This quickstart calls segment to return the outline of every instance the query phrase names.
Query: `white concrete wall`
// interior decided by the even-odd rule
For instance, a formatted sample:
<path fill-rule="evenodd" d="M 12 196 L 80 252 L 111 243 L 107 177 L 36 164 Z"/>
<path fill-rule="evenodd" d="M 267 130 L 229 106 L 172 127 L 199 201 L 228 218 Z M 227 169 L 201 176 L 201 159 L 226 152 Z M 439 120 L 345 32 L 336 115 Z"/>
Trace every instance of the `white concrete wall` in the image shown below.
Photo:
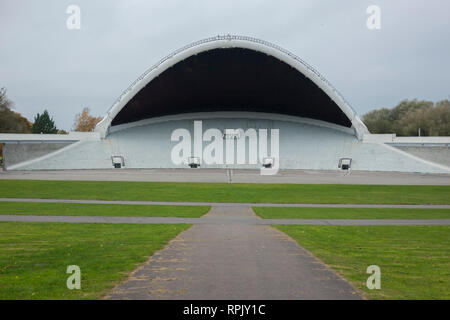
<path fill-rule="evenodd" d="M 337 170 L 339 158 L 348 157 L 353 159 L 352 170 L 446 173 L 450 173 L 450 168 L 429 162 L 382 143 L 376 142 L 358 141 L 354 134 L 344 128 L 319 126 L 315 123 L 283 121 L 279 120 L 245 119 L 207 119 L 203 120 L 203 132 L 209 128 L 217 128 L 221 130 L 228 128 L 240 128 L 244 129 L 253 128 L 280 129 L 280 169 L 300 169 Z M 187 128 L 193 135 L 193 120 L 175 120 L 131 127 L 111 133 L 104 139 L 96 141 L 80 141 L 46 156 L 10 167 L 8 170 L 87 169 L 112 168 L 111 155 L 124 155 L 126 168 L 171 168 L 182 167 L 173 164 L 170 157 L 172 148 L 178 143 L 170 141 L 172 131 L 178 128 Z M 261 165 L 231 165 L 235 168 L 259 168 Z M 202 165 L 202 167 L 225 167 L 225 165 Z M 203 142 L 204 147 L 210 142 Z"/>
<path fill-rule="evenodd" d="M 450 167 L 450 146 L 428 145 L 419 146 L 413 145 L 412 146 L 406 145 L 392 145 L 401 150 L 418 157 L 429 161 Z"/>
<path fill-rule="evenodd" d="M 97 132 L 70 132 L 67 134 L 18 134 L 4 133 L 0 133 L 0 143 L 33 142 L 63 142 L 86 141 L 96 141 L 100 140 L 100 134 Z"/>
<path fill-rule="evenodd" d="M 8 143 L 4 144 L 3 149 L 3 156 L 4 167 L 7 171 L 10 166 L 43 156 L 54 152 L 71 144 L 71 142 L 64 142 L 40 143 L 42 142 L 26 143 L 21 142 L 19 143 Z"/>
<path fill-rule="evenodd" d="M 393 144 L 450 144 L 450 136 L 423 136 L 399 137 L 394 134 L 363 134 L 363 141 L 368 142 L 386 143 Z"/>
<path fill-rule="evenodd" d="M 6 169 L 10 170 L 50 170 L 73 169 L 96 169 L 111 168 L 110 149 L 107 141 L 79 141 L 69 146 L 39 158 L 34 159 L 11 166 Z"/>

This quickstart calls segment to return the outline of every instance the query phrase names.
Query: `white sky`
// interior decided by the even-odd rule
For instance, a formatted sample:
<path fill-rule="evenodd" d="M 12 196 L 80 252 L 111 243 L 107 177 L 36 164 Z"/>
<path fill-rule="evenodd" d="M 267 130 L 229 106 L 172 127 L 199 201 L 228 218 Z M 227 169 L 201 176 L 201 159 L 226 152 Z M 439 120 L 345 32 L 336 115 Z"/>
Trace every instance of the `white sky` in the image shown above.
<path fill-rule="evenodd" d="M 417 98 L 435 101 L 450 98 L 450 2 L 441 0 L 381 0 L 377 1 L 355 0 L 338 1 L 334 0 L 272 0 L 177 0 L 118 0 L 114 1 L 88 0 L 0 0 L 0 33 L 2 43 L 0 53 L 0 87 L 6 87 L 9 98 L 15 102 L 15 110 L 32 120 L 36 113 L 48 109 L 59 128 L 70 130 L 74 117 L 84 107 L 89 107 L 94 115 L 103 116 L 113 102 L 130 83 L 149 67 L 172 51 L 193 41 L 219 34 L 235 34 L 251 36 L 272 42 L 294 53 L 315 67 L 341 92 L 360 115 L 374 108 L 393 107 L 401 100 Z M 370 30 L 366 27 L 367 7 L 373 4 L 381 7 L 381 30 Z M 67 30 L 67 8 L 71 3 L 81 7 L 81 30 Z"/>

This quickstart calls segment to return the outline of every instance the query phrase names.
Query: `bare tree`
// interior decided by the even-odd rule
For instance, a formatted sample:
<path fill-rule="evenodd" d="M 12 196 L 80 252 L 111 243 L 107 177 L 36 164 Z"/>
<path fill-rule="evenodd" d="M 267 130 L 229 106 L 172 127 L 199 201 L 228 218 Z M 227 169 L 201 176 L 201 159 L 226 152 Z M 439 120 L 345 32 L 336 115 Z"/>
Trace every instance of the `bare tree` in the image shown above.
<path fill-rule="evenodd" d="M 0 87 L 0 111 L 4 111 L 8 109 L 11 109 L 13 104 L 7 97 L 6 92 L 6 88 L 2 87 L 1 89 Z"/>

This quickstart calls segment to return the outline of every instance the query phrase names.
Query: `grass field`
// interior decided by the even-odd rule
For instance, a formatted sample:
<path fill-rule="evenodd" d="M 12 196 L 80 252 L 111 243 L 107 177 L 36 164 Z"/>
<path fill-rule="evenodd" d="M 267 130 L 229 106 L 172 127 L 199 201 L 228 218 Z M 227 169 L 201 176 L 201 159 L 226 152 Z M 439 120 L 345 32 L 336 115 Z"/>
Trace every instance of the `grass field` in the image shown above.
<path fill-rule="evenodd" d="M 312 208 L 290 207 L 282 208 L 278 207 L 252 207 L 253 211 L 262 218 L 269 219 L 450 219 L 450 209 L 418 209 L 366 208 Z"/>
<path fill-rule="evenodd" d="M 298 226 L 291 225 L 276 227 L 293 238 L 302 246 L 346 278 L 356 287 L 364 291 L 367 297 L 371 299 L 450 299 L 450 257 L 449 253 L 450 243 L 450 226 L 304 226 Z M 368 290 L 365 283 L 370 274 L 366 274 L 366 268 L 370 265 L 378 265 L 381 269 L 381 290 Z"/>
<path fill-rule="evenodd" d="M 167 225 L 93 224 L 34 223 L 0 222 L 0 299 L 94 299 L 102 297 L 108 289 L 112 288 L 139 264 L 144 262 L 157 250 L 161 249 L 167 242 L 190 225 Z M 81 270 L 81 290 L 69 290 L 66 286 L 67 276 L 66 271 L 67 265 L 78 265 Z"/>
<path fill-rule="evenodd" d="M 79 224 L 51 223 L 0 222 L 0 299 L 99 299 L 120 280 L 189 225 Z M 450 299 L 450 226 L 290 226 L 276 226 L 342 275 L 372 299 Z M 421 204 L 450 204 L 450 186 L 321 185 L 185 183 L 5 180 L 0 180 L 0 197 L 11 198 L 176 201 L 290 203 Z M 0 202 L 0 214 L 33 215 L 200 217 L 209 210 L 210 206 L 159 206 L 104 204 L 48 203 L 18 202 Z M 446 209 L 288 208 L 255 207 L 254 211 L 262 218 L 337 219 L 450 219 L 450 210 Z M 381 267 L 381 290 L 368 290 L 365 285 L 367 266 L 374 264 Z M 67 265 L 79 265 L 82 273 L 82 290 L 67 290 Z"/>
<path fill-rule="evenodd" d="M 0 197 L 15 198 L 48 198 L 71 199 L 131 200 L 176 201 L 240 202 L 287 203 L 355 203 L 378 204 L 450 204 L 450 186 L 393 186 L 371 185 L 311 185 L 289 184 L 233 184 L 211 183 L 177 183 L 155 182 L 108 182 L 86 181 L 50 181 L 28 180 L 0 180 Z"/>
<path fill-rule="evenodd" d="M 0 215 L 4 214 L 19 215 L 37 215 L 80 216 L 119 216 L 142 217 L 185 217 L 198 218 L 205 214 L 210 210 L 210 206 L 175 206 L 145 205 L 131 205 L 109 204 L 89 204 L 67 203 L 36 203 L 28 202 L 0 202 Z"/>

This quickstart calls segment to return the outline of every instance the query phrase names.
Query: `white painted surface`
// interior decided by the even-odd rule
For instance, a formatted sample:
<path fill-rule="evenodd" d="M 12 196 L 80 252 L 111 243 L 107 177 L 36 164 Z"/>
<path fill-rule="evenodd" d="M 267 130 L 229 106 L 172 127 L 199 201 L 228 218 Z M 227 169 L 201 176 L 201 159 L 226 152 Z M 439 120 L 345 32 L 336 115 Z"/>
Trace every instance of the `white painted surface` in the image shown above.
<path fill-rule="evenodd" d="M 365 142 L 384 143 L 391 142 L 395 139 L 396 135 L 394 134 L 372 134 L 368 133 L 363 135 L 363 141 Z"/>
<path fill-rule="evenodd" d="M 70 132 L 67 134 L 9 134 L 0 134 L 0 142 L 3 143 L 29 142 L 63 142 L 86 141 L 100 141 L 100 134 L 97 132 Z"/>
<path fill-rule="evenodd" d="M 444 145 L 426 144 L 424 145 L 392 145 L 396 148 L 422 159 L 435 163 L 450 167 L 450 145 L 446 146 Z"/>
<path fill-rule="evenodd" d="M 352 158 L 352 170 L 383 171 L 438 173 L 450 173 L 450 168 L 427 161 L 381 143 L 360 141 L 352 134 L 328 127 L 324 127 L 313 123 L 258 119 L 250 118 L 245 119 L 238 117 L 234 118 L 213 118 L 203 119 L 203 132 L 210 128 L 216 128 L 220 130 L 231 128 L 241 128 L 245 130 L 249 128 L 279 129 L 280 139 L 280 169 L 337 170 L 339 158 Z M 78 169 L 107 169 L 112 168 L 111 156 L 123 155 L 127 168 L 182 168 L 186 165 L 174 165 L 171 160 L 171 150 L 176 143 L 170 140 L 172 131 L 179 128 L 189 129 L 193 141 L 193 120 L 183 119 L 129 127 L 117 131 L 111 130 L 111 134 L 104 139 L 96 141 L 81 141 L 44 157 L 16 165 L 8 169 L 27 170 Z M 239 165 L 227 165 L 232 168 L 260 168 L 261 163 L 254 165 L 249 164 Z M 225 168 L 225 165 L 210 165 L 202 164 L 202 168 Z M 203 148 L 210 143 L 203 142 Z M 224 156 L 226 151 L 224 143 Z"/>
<path fill-rule="evenodd" d="M 416 136 L 410 137 L 397 137 L 396 134 L 364 134 L 363 139 L 364 142 L 375 142 L 379 143 L 400 144 L 450 144 L 450 136 L 432 136 L 420 137 Z"/>

